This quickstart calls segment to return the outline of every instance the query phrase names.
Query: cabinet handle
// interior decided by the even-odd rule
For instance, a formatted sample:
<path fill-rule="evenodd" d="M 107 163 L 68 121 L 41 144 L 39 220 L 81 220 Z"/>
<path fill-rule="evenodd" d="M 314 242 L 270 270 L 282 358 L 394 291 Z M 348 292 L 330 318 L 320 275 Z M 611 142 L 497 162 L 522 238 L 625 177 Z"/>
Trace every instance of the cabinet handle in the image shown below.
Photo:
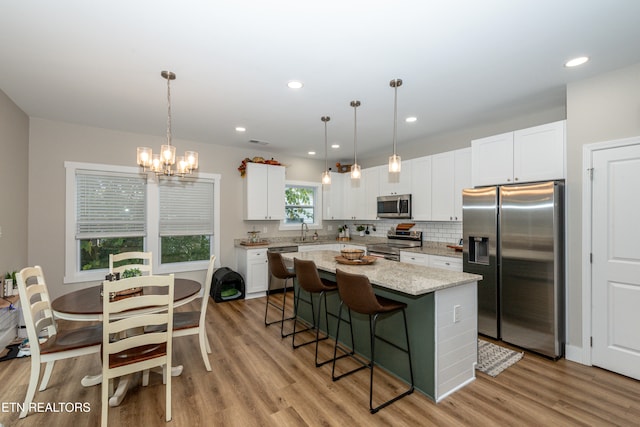
<path fill-rule="evenodd" d="M 518 178 L 517 177 L 513 180 L 518 181 Z"/>

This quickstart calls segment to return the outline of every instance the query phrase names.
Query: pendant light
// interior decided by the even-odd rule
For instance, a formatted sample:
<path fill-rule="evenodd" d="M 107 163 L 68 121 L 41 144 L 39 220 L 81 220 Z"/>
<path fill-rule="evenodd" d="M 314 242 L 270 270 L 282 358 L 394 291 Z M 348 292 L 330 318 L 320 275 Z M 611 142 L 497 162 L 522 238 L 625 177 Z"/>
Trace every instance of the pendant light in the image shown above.
<path fill-rule="evenodd" d="M 322 175 L 322 184 L 329 185 L 331 184 L 331 177 L 330 173 L 328 169 L 327 150 L 327 122 L 331 120 L 329 116 L 324 116 L 320 118 L 323 123 L 324 121 L 324 130 L 325 134 L 324 138 L 325 144 L 325 170 Z"/>
<path fill-rule="evenodd" d="M 388 169 L 389 173 L 400 173 L 401 169 L 401 157 L 396 154 L 397 134 L 397 90 L 402 84 L 402 79 L 395 79 L 390 81 L 390 86 L 394 88 L 394 116 L 393 139 L 393 155 L 389 157 L 389 164 Z"/>
<path fill-rule="evenodd" d="M 171 116 L 171 104 L 170 81 L 176 79 L 176 74 L 169 71 L 162 71 L 161 76 L 167 80 L 167 100 L 168 104 L 167 123 L 167 143 L 161 146 L 160 154 L 153 154 L 151 147 L 137 147 L 137 163 L 145 171 L 149 169 L 159 175 L 173 176 L 177 175 L 183 178 L 185 174 L 190 174 L 198 169 L 198 153 L 194 151 L 186 151 L 184 156 L 178 156 L 176 162 L 176 147 L 172 145 Z"/>
<path fill-rule="evenodd" d="M 354 163 L 351 167 L 351 179 L 356 179 L 356 180 L 361 178 L 361 167 L 357 163 L 357 108 L 362 104 L 357 100 L 353 100 L 350 104 L 354 109 Z"/>

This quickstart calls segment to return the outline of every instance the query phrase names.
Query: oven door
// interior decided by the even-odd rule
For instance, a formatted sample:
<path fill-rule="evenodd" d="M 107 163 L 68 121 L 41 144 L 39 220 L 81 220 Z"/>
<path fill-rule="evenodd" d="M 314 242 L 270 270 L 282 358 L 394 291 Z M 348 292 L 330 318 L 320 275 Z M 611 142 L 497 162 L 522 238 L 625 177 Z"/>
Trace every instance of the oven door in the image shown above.
<path fill-rule="evenodd" d="M 373 256 L 373 257 L 385 259 L 393 261 L 400 261 L 399 251 L 398 253 L 397 253 L 390 251 L 383 250 L 373 248 L 375 249 L 367 249 L 367 255 L 369 256 Z"/>

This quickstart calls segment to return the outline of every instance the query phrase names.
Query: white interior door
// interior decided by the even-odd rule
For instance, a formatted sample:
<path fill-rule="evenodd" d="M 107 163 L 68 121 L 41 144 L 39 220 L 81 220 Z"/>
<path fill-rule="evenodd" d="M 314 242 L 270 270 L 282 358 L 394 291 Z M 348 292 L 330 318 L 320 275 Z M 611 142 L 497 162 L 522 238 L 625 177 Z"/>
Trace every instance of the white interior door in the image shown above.
<path fill-rule="evenodd" d="M 637 222 L 640 209 L 639 187 L 640 183 L 640 144 L 601 150 L 593 152 L 592 219 L 592 251 L 593 255 L 592 276 L 592 364 L 635 378 L 640 380 L 640 227 Z"/>

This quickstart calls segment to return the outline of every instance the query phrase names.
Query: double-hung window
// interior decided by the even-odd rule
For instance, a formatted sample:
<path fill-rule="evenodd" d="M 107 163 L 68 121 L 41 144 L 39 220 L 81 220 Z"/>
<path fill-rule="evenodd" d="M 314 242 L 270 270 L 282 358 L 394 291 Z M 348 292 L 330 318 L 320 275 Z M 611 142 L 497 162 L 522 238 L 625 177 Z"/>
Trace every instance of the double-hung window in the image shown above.
<path fill-rule="evenodd" d="M 219 175 L 199 173 L 196 178 L 158 178 L 151 174 L 140 173 L 139 168 L 105 165 L 65 162 L 66 180 L 65 283 L 103 280 L 107 272 L 109 254 L 132 251 L 152 251 L 154 273 L 161 274 L 206 269 L 211 254 L 219 253 Z"/>
<path fill-rule="evenodd" d="M 285 218 L 280 224 L 279 230 L 294 229 L 300 229 L 302 223 L 306 224 L 310 228 L 322 228 L 322 189 L 320 183 L 295 181 L 287 181 L 285 187 L 284 202 L 285 200 Z"/>

